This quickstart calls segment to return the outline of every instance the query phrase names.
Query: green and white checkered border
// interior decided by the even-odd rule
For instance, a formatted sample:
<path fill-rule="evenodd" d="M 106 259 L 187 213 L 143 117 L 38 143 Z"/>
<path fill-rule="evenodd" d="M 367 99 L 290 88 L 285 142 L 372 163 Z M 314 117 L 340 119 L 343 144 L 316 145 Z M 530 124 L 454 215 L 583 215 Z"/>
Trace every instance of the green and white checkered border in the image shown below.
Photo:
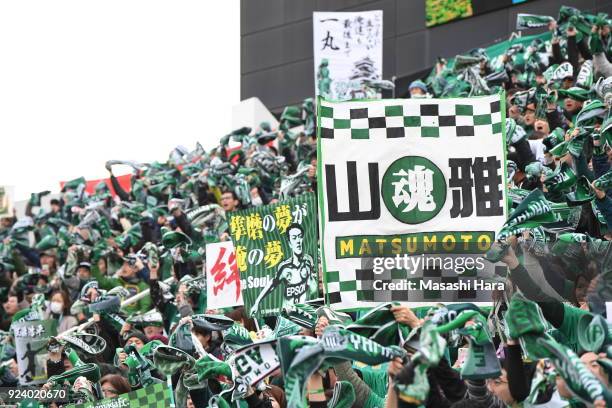
<path fill-rule="evenodd" d="M 344 139 L 349 140 L 424 137 L 432 137 L 436 138 L 502 135 L 502 116 L 499 96 L 490 96 L 490 103 L 483 103 L 481 98 L 463 99 L 437 99 L 427 100 L 419 99 L 367 101 L 353 101 L 338 103 L 321 100 L 320 115 L 320 135 L 322 139 Z"/>

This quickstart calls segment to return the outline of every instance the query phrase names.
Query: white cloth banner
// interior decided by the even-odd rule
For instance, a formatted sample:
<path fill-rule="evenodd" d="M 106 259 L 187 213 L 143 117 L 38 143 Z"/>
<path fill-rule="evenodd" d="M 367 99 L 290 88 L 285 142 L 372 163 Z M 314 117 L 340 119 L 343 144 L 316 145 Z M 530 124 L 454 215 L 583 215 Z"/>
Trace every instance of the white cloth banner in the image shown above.
<path fill-rule="evenodd" d="M 376 91 L 367 87 L 367 82 L 382 80 L 383 11 L 374 11 L 348 12 L 313 12 L 313 23 L 314 70 L 316 94 L 332 100 L 344 100 L 362 98 L 375 98 L 380 96 Z"/>
<path fill-rule="evenodd" d="M 230 365 L 233 369 L 235 378 L 242 377 L 243 383 L 253 386 L 274 371 L 280 367 L 280 362 L 276 350 L 276 339 L 265 340 L 245 346 L 235 351 L 233 356 L 230 360 Z"/>
<path fill-rule="evenodd" d="M 225 242 L 211 243 L 206 245 L 206 261 L 207 305 L 207 309 L 218 309 L 244 305 L 241 290 L 240 276 L 237 267 L 234 246 L 232 241 L 223 241 Z"/>
<path fill-rule="evenodd" d="M 504 116 L 503 95 L 472 98 L 438 99 L 390 99 L 371 101 L 332 102 L 319 98 L 318 115 L 319 150 L 318 155 L 319 205 L 324 273 L 328 301 L 338 309 L 369 307 L 388 301 L 413 302 L 485 302 L 482 294 L 498 288 L 484 287 L 482 278 L 495 283 L 495 266 L 482 258 L 506 219 Z M 405 264 L 400 270 L 384 265 L 387 270 L 375 269 L 375 261 L 395 257 L 413 256 L 415 263 Z M 425 258 L 428 254 L 440 258 L 437 262 Z M 470 277 L 470 287 L 458 282 Z M 480 258 L 468 257 L 479 253 Z"/>

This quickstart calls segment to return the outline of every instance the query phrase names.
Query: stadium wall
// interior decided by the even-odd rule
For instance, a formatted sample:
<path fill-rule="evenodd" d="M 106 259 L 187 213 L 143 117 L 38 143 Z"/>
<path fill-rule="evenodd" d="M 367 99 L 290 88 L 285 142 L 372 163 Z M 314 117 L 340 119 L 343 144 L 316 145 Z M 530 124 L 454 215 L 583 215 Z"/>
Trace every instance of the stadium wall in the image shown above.
<path fill-rule="evenodd" d="M 257 96 L 272 111 L 278 113 L 286 105 L 297 103 L 314 94 L 312 11 L 338 11 L 383 10 L 384 19 L 383 72 L 385 79 L 400 78 L 396 92 L 399 97 L 407 92 L 404 88 L 409 80 L 433 66 L 437 57 L 451 57 L 475 47 L 485 46 L 506 38 L 514 30 L 517 13 L 543 14 L 557 16 L 559 7 L 563 5 L 576 7 L 582 10 L 602 11 L 612 14 L 612 0 L 536 0 L 462 20 L 427 29 L 425 25 L 425 0 L 241 0 L 241 99 Z M 532 29 L 529 34 L 538 32 Z"/>

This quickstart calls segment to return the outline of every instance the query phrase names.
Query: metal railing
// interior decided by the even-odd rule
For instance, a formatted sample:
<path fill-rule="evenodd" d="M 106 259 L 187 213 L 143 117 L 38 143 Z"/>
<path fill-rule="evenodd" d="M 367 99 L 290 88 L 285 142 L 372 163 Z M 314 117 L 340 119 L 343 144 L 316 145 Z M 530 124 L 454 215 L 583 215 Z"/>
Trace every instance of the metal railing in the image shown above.
<path fill-rule="evenodd" d="M 62 335 L 69 334 L 73 332 L 82 331 L 92 325 L 95 321 L 92 316 L 85 322 L 79 325 L 73 327 L 63 332 L 58 334 L 57 337 L 61 337 Z M 134 303 L 140 300 L 146 296 L 150 294 L 150 289 L 147 289 L 138 293 L 131 297 L 126 299 L 121 303 L 121 307 L 123 307 Z M 173 282 L 175 278 L 171 277 L 163 281 L 165 284 L 169 284 Z"/>

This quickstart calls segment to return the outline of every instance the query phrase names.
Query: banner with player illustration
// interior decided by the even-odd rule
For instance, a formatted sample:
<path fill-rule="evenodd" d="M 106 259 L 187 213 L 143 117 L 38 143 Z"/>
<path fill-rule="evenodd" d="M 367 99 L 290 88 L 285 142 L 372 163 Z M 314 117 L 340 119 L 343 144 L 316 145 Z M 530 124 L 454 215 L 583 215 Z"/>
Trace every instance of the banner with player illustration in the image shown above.
<path fill-rule="evenodd" d="M 395 301 L 411 302 L 480 301 L 478 289 L 457 285 L 460 291 L 444 291 L 445 286 L 484 271 L 493 278 L 495 266 L 478 258 L 479 265 L 465 265 L 465 254 L 482 253 L 488 249 L 506 219 L 504 115 L 504 95 L 447 99 L 410 99 L 334 102 L 318 98 L 318 171 L 323 265 L 327 299 L 337 309 L 372 307 L 382 302 Z M 385 258 L 411 255 L 423 256 L 409 268 L 376 268 L 376 262 Z M 448 262 L 441 258 L 430 269 L 425 254 L 448 254 Z"/>
<path fill-rule="evenodd" d="M 21 386 L 42 384 L 46 382 L 47 377 L 46 372 L 46 365 L 48 354 L 47 347 L 49 339 L 57 334 L 57 321 L 52 319 L 47 320 L 38 320 L 14 322 L 11 327 L 12 332 L 15 339 L 15 345 L 19 376 L 19 382 Z"/>
<path fill-rule="evenodd" d="M 232 212 L 229 221 L 231 238 L 234 244 L 236 264 L 239 272 L 245 309 L 253 316 L 262 316 L 278 314 L 286 306 L 317 298 L 318 289 L 317 250 L 317 216 L 316 199 L 314 193 L 309 193 L 273 204 Z"/>

